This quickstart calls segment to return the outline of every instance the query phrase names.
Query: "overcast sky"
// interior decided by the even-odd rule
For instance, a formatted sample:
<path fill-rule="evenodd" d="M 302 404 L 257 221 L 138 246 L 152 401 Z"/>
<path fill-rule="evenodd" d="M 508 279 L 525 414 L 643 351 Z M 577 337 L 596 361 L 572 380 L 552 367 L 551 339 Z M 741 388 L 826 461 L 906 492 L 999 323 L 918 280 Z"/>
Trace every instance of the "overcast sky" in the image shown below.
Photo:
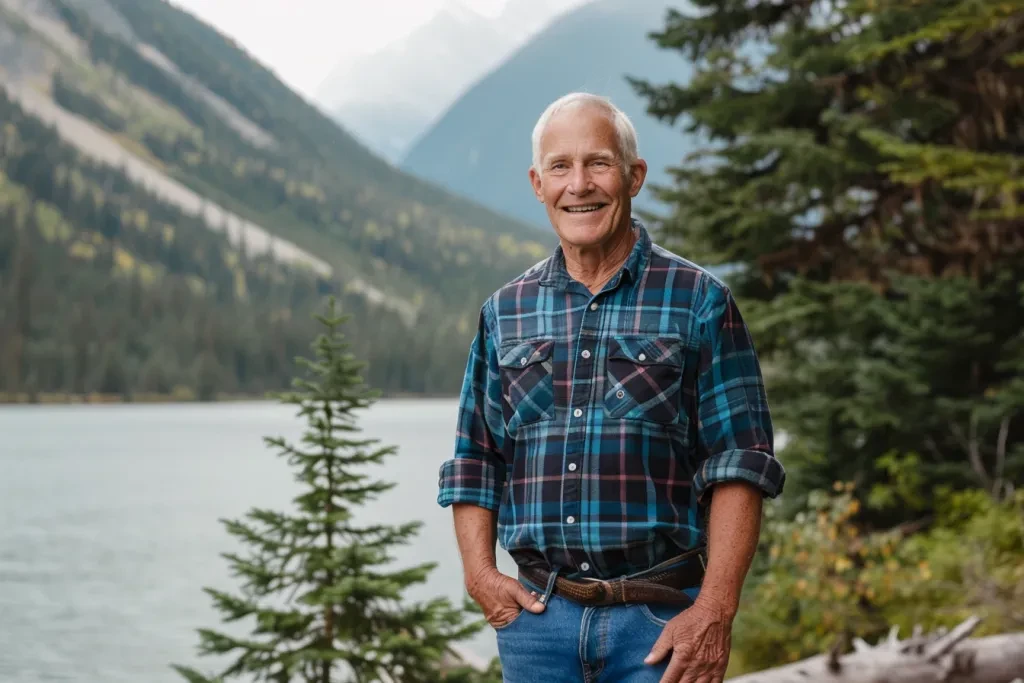
<path fill-rule="evenodd" d="M 373 51 L 407 34 L 426 21 L 443 5 L 453 0 L 171 0 L 172 4 L 187 10 L 233 38 L 295 90 L 312 99 L 317 87 L 334 67 L 344 58 Z M 462 4 L 488 16 L 496 16 L 507 0 L 459 0 Z"/>

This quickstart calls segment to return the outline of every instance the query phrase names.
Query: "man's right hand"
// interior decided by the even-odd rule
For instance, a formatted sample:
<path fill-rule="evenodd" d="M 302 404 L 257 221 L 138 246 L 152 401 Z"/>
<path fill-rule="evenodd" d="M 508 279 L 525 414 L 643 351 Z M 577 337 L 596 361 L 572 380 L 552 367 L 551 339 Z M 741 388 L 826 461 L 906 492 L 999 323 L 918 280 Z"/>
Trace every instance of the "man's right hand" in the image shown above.
<path fill-rule="evenodd" d="M 537 599 L 537 594 L 529 591 L 518 581 L 502 573 L 496 568 L 482 573 L 467 580 L 467 590 L 471 598 L 479 604 L 484 613 L 485 617 L 492 627 L 499 628 L 509 623 L 519 615 L 522 609 L 526 609 L 535 614 L 543 612 L 546 606 Z"/>

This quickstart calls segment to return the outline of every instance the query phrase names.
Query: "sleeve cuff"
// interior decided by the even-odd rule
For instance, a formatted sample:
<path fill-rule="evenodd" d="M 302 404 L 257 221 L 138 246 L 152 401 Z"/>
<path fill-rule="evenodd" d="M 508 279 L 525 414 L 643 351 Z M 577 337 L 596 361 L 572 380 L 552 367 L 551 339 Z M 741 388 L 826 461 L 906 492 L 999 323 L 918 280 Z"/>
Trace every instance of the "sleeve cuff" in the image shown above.
<path fill-rule="evenodd" d="M 760 490 L 765 497 L 774 498 L 782 493 L 785 480 L 785 471 L 778 459 L 766 452 L 753 450 L 731 450 L 716 455 L 704 461 L 695 475 L 693 483 L 694 492 L 698 500 L 703 500 L 705 493 L 715 484 L 733 481 L 743 481 L 751 484 Z"/>
<path fill-rule="evenodd" d="M 439 491 L 437 501 L 441 507 L 447 507 L 455 503 L 469 503 L 495 511 L 499 509 L 504 486 L 504 474 L 495 464 L 474 458 L 466 457 L 456 457 L 443 463 L 440 469 L 439 480 Z"/>

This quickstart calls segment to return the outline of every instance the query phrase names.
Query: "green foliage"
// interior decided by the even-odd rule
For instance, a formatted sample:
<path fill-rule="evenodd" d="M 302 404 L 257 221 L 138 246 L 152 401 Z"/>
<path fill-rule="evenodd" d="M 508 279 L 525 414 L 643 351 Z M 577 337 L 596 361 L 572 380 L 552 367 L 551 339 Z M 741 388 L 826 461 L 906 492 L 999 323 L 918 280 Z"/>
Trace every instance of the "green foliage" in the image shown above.
<path fill-rule="evenodd" d="M 686 85 L 635 83 L 649 100 L 651 113 L 709 137 L 709 144 L 676 171 L 673 186 L 660 189 L 674 211 L 656 226 L 663 242 L 708 265 L 732 265 L 730 283 L 742 301 L 766 366 L 774 416 L 792 440 L 785 457 L 793 485 L 787 505 L 799 507 L 806 492 L 837 479 L 857 481 L 861 495 L 878 495 L 888 473 L 875 465 L 896 454 L 916 457 L 923 492 L 944 484 L 956 489 L 982 488 L 997 496 L 1024 475 L 1024 396 L 1020 389 L 1024 303 L 1018 284 L 1024 279 L 1024 186 L 1020 182 L 1024 136 L 1024 75 L 1013 62 L 1024 47 L 1024 3 L 971 0 L 741 3 L 727 0 L 696 0 L 696 13 L 672 13 L 655 42 L 693 58 L 699 70 Z M 886 528 L 934 508 L 934 499 L 926 495 L 913 506 L 861 507 L 860 515 L 877 528 Z"/>
<path fill-rule="evenodd" d="M 781 515 L 778 505 L 769 505 L 762 540 L 761 570 L 743 595 L 744 605 L 737 619 L 735 640 L 738 658 L 751 672 L 816 655 L 837 644 L 848 647 L 851 636 L 879 639 L 894 624 L 906 635 L 918 625 L 927 630 L 953 626 L 972 614 L 983 618 L 978 635 L 1018 630 L 1024 626 L 1024 492 L 1019 492 L 999 503 L 983 491 L 952 492 L 948 490 L 937 492 L 938 517 L 922 530 L 923 523 L 872 533 L 856 521 L 860 506 L 852 484 L 836 484 L 832 492 L 817 490 L 808 495 L 808 506 L 791 518 Z"/>
<path fill-rule="evenodd" d="M 283 682 L 292 681 L 437 681 L 449 646 L 479 630 L 481 621 L 466 623 L 466 614 L 442 598 L 414 604 L 402 599 L 408 588 L 423 582 L 435 566 L 429 563 L 398 569 L 391 568 L 393 548 L 412 541 L 422 523 L 395 525 L 368 523 L 360 519 L 359 508 L 392 488 L 393 484 L 371 478 L 366 468 L 383 465 L 395 450 L 360 436 L 356 412 L 370 407 L 377 396 L 361 380 L 362 364 L 353 357 L 340 330 L 346 318 L 338 313 L 332 298 L 325 313 L 315 315 L 323 328 L 312 345 L 316 357 L 296 359 L 304 374 L 293 381 L 293 390 L 277 396 L 283 404 L 294 406 L 307 427 L 300 444 L 292 444 L 279 437 L 266 437 L 266 443 L 286 458 L 301 489 L 290 512 L 253 508 L 244 519 L 224 521 L 227 530 L 247 551 L 224 553 L 241 585 L 236 594 L 211 588 L 206 590 L 226 622 L 247 624 L 252 632 L 246 637 L 201 628 L 201 654 L 230 657 L 231 661 L 216 678 L 209 678 L 192 668 L 175 667 L 191 683 L 246 676 L 248 680 Z"/>
<path fill-rule="evenodd" d="M 893 475 L 874 466 L 892 452 L 914 453 L 918 466 L 914 473 L 924 490 L 947 483 L 961 488 L 979 486 L 997 493 L 1008 483 L 1024 477 L 1024 444 L 1010 437 L 1022 426 L 1012 421 L 1022 410 L 1019 373 L 1021 332 L 1024 327 L 1024 303 L 1014 283 L 1024 276 L 1021 266 L 1010 264 L 982 282 L 958 275 L 940 279 L 892 275 L 888 292 L 880 293 L 869 283 L 850 282 L 816 283 L 805 280 L 794 282 L 785 295 L 751 308 L 755 335 L 773 348 L 772 393 L 778 419 L 809 449 L 829 448 L 826 460 L 806 463 L 797 453 L 791 461 L 804 467 L 801 476 L 807 487 L 827 486 L 829 478 L 857 479 L 865 492 Z M 902 506 L 887 508 L 878 522 L 912 511 Z"/>

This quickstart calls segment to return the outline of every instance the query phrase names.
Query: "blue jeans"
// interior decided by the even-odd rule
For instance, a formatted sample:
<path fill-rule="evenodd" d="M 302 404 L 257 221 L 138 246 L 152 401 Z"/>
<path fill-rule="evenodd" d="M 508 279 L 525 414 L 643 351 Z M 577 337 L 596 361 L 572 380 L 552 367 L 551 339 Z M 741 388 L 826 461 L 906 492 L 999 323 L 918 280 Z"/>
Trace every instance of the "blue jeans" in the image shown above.
<path fill-rule="evenodd" d="M 661 604 L 629 604 L 595 607 L 585 607 L 554 594 L 549 598 L 545 611 L 537 615 L 524 609 L 511 622 L 496 629 L 498 649 L 505 683 L 531 683 L 538 680 L 548 683 L 658 683 L 667 667 L 671 653 L 653 666 L 643 662 L 668 621 L 683 611 L 685 606 Z M 520 578 L 527 589 L 545 596 L 547 587 L 534 585 Z M 687 589 L 686 594 L 695 599 L 698 589 Z"/>

